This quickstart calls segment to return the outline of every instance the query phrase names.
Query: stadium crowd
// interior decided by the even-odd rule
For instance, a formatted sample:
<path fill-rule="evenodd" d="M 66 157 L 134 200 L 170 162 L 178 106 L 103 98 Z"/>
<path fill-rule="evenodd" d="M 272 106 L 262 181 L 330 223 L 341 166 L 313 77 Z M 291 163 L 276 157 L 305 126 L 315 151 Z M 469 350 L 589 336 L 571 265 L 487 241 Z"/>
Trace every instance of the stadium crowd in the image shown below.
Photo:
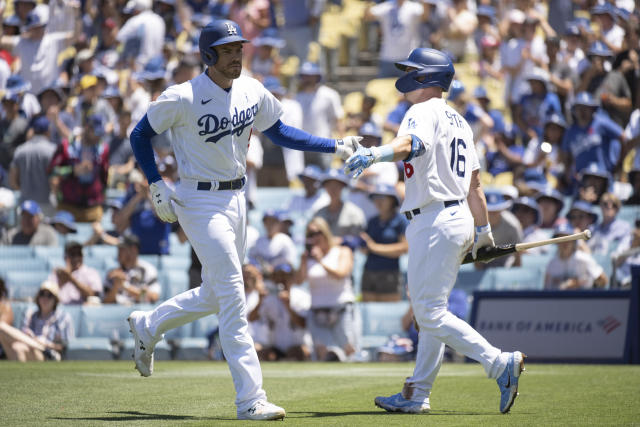
<path fill-rule="evenodd" d="M 0 0 L 0 246 L 0 341 L 5 357 L 22 360 L 60 359 L 75 329 L 63 310 L 70 305 L 152 304 L 171 294 L 170 267 L 189 273 L 184 288 L 200 285 L 200 262 L 193 251 L 176 251 L 188 242 L 178 223 L 168 225 L 157 218 L 150 203 L 149 186 L 136 165 L 128 136 L 151 102 L 168 86 L 184 82 L 204 71 L 197 44 L 199 30 L 216 17 L 236 20 L 251 43 L 245 46 L 243 72 L 258 79 L 283 103 L 283 122 L 322 137 L 359 133 L 367 147 L 390 141 L 411 103 L 394 90 L 395 61 L 404 59 L 413 48 L 423 46 L 444 50 L 455 60 L 457 75 L 446 98 L 473 128 L 483 172 L 491 227 L 497 244 L 532 241 L 591 229 L 592 240 L 553 247 L 546 247 L 472 266 L 477 284 L 490 269 L 539 269 L 540 275 L 529 289 L 579 289 L 630 286 L 630 266 L 640 262 L 640 19 L 640 4 L 631 0 L 397 0 L 370 2 L 355 0 L 102 0 L 81 2 L 76 0 Z M 354 182 L 342 173 L 339 159 L 275 146 L 254 130 L 247 160 L 247 198 L 250 207 L 249 250 L 243 272 L 251 331 L 262 359 L 360 360 L 360 318 L 354 303 L 407 301 L 405 282 L 406 220 L 400 211 L 405 164 L 377 163 Z M 377 68 L 364 92 L 339 92 L 343 68 L 357 73 L 353 58 L 330 62 L 328 52 L 343 49 L 326 41 L 334 31 L 357 42 L 361 54 L 372 53 Z M 179 180 L 169 132 L 152 141 L 162 177 L 170 183 Z M 415 341 L 396 337 L 378 350 L 389 360 L 411 356 Z M 47 273 L 28 294 L 12 272 L 39 268 Z M 37 305 L 20 319 L 13 316 L 10 302 L 33 298 Z M 449 301 L 456 316 L 467 317 L 468 299 L 456 292 Z M 402 322 L 408 337 L 418 338 L 408 312 Z M 10 256 L 16 247 L 35 247 L 28 255 Z M 265 194 L 279 196 L 268 204 L 276 210 L 264 208 Z M 340 13 L 357 19 L 335 22 Z M 518 283 L 495 287 L 528 288 Z M 268 193 L 268 187 L 292 190 Z"/>

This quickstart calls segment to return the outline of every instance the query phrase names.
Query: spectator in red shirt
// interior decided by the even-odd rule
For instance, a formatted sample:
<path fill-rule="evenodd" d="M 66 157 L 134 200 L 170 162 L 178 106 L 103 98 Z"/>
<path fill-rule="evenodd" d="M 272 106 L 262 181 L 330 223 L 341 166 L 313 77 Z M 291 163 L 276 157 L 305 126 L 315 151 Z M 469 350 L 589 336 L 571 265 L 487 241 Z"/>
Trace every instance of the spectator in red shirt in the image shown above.
<path fill-rule="evenodd" d="M 77 222 L 87 222 L 100 221 L 103 213 L 102 205 L 105 200 L 105 190 L 107 186 L 108 168 L 108 145 L 105 140 L 105 120 L 102 115 L 92 114 L 87 118 L 81 134 L 73 138 L 70 142 L 64 141 L 58 148 L 49 166 L 49 171 L 52 176 L 52 190 L 57 193 L 59 201 L 58 209 L 71 212 Z"/>

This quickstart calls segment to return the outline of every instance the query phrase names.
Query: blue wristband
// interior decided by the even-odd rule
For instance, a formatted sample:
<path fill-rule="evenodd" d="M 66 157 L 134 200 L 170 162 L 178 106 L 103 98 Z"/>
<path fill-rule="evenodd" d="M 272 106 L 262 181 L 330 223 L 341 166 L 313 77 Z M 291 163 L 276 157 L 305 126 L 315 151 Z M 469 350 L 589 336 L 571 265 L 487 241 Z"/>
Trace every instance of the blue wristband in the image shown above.
<path fill-rule="evenodd" d="M 423 154 L 426 150 L 423 143 L 422 142 L 416 135 L 411 134 L 411 151 L 409 155 L 404 161 L 407 162 L 414 158 L 419 156 Z"/>
<path fill-rule="evenodd" d="M 376 162 L 389 162 L 393 161 L 394 155 L 394 149 L 391 144 L 387 144 L 376 148 L 371 150 L 375 153 Z"/>

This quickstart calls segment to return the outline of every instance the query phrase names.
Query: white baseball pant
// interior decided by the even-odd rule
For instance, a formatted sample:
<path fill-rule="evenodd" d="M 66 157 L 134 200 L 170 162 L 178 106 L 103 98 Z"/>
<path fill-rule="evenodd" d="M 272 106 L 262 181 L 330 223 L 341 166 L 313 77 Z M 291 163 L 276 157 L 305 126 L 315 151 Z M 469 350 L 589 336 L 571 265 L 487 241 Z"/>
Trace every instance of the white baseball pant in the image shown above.
<path fill-rule="evenodd" d="M 176 193 L 184 203 L 184 207 L 174 205 L 181 226 L 202 263 L 202 285 L 169 299 L 147 314 L 146 325 L 155 342 L 159 341 L 165 332 L 216 312 L 219 320 L 219 331 L 222 348 L 230 369 L 236 391 L 236 405 L 240 411 L 248 409 L 255 401 L 267 398 L 262 386 L 262 375 L 260 365 L 248 327 L 243 280 L 241 270 L 246 248 L 246 202 L 243 190 L 210 191 L 200 191 L 186 184 L 178 184 Z"/>
<path fill-rule="evenodd" d="M 465 200 L 459 204 L 445 208 L 443 202 L 434 202 L 421 209 L 421 213 L 414 217 L 407 228 L 406 233 L 409 246 L 408 263 L 408 282 L 411 304 L 415 317 L 420 329 L 416 364 L 413 376 L 406 379 L 406 385 L 413 385 L 413 393 L 408 399 L 416 401 L 423 401 L 428 398 L 436 376 L 441 366 L 445 344 L 468 357 L 480 362 L 490 378 L 496 378 L 506 365 L 506 357 L 468 324 L 447 310 L 448 297 L 455 283 L 464 250 L 468 248 L 473 241 L 474 225 L 473 218 Z"/>

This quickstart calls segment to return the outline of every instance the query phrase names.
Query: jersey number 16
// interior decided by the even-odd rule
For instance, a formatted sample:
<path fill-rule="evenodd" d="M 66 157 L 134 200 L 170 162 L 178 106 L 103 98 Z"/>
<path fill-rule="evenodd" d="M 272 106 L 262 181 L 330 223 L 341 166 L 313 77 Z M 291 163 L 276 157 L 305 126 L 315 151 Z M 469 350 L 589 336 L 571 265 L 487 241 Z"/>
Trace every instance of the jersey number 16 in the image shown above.
<path fill-rule="evenodd" d="M 451 151 L 451 156 L 450 165 L 452 172 L 456 172 L 459 177 L 465 177 L 465 157 L 460 153 L 461 149 L 466 149 L 466 143 L 461 139 L 457 138 L 453 138 L 450 145 Z"/>

